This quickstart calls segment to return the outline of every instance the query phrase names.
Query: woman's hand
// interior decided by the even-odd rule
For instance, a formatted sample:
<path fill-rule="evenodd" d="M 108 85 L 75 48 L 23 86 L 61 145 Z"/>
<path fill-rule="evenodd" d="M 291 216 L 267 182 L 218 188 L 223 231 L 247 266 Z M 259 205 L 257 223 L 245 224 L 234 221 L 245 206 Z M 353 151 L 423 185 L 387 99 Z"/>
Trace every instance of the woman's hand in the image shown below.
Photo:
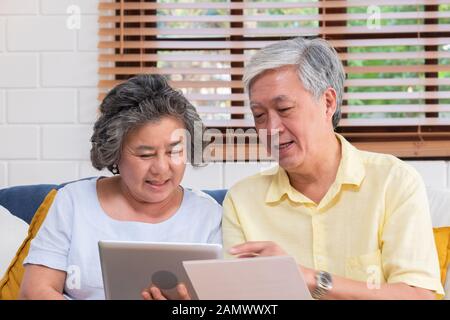
<path fill-rule="evenodd" d="M 148 288 L 143 290 L 141 294 L 142 298 L 145 300 L 166 300 L 168 299 L 161 291 L 158 287 L 152 285 Z M 176 288 L 179 298 L 176 300 L 191 300 L 191 298 L 185 285 L 181 283 L 179 283 Z"/>

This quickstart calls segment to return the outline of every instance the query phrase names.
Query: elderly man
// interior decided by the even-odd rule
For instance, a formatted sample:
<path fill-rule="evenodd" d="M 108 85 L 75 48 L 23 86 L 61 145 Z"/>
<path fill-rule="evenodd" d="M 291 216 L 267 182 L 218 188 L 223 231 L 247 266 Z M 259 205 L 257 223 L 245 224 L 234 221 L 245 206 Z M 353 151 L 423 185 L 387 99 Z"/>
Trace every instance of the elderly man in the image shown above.
<path fill-rule="evenodd" d="M 345 74 L 336 52 L 325 40 L 296 38 L 269 45 L 253 56 L 245 70 L 244 80 L 258 132 L 267 131 L 268 149 L 278 151 L 279 163 L 277 172 L 264 172 L 240 181 L 230 189 L 224 202 L 223 236 L 225 249 L 232 255 L 239 257 L 291 254 L 296 259 L 314 299 L 433 299 L 436 294 L 443 294 L 426 193 L 422 180 L 414 169 L 393 156 L 360 151 L 333 130 L 339 123 L 343 93 Z M 272 138 L 275 131 L 279 139 Z"/>

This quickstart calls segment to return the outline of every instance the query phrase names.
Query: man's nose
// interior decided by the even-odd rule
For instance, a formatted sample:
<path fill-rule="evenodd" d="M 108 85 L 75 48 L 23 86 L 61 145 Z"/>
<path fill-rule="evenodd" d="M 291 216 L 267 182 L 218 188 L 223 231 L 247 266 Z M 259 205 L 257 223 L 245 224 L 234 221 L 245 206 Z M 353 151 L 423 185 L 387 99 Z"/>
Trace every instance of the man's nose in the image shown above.
<path fill-rule="evenodd" d="M 280 136 L 284 130 L 284 125 L 282 120 L 277 114 L 268 116 L 267 120 L 264 125 L 258 128 L 258 132 L 259 138 L 261 143 L 273 151 L 272 149 L 279 144 Z"/>
<path fill-rule="evenodd" d="M 284 127 L 282 119 L 276 114 L 273 114 L 268 116 L 267 125 L 266 127 L 268 135 L 272 136 L 273 135 L 279 134 L 283 131 Z"/>

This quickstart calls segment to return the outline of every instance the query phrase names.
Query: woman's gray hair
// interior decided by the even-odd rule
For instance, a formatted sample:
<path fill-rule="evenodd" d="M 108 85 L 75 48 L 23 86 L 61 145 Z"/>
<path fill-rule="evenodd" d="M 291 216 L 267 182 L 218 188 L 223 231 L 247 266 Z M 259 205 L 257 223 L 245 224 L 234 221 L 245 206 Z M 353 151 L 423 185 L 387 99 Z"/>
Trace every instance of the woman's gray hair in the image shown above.
<path fill-rule="evenodd" d="M 107 94 L 100 106 L 100 116 L 94 125 L 94 131 L 92 136 L 91 161 L 93 166 L 99 170 L 107 168 L 112 172 L 114 166 L 120 159 L 123 141 L 129 131 L 150 122 L 156 122 L 165 117 L 173 117 L 182 121 L 189 134 L 190 146 L 187 146 L 187 157 L 194 166 L 200 165 L 202 159 L 201 155 L 194 156 L 196 152 L 204 152 L 203 138 L 204 126 L 194 106 L 178 91 L 169 86 L 165 77 L 158 75 L 138 75 L 118 85 Z"/>
<path fill-rule="evenodd" d="M 332 122 L 335 129 L 341 117 L 341 108 L 343 97 L 345 74 L 343 66 L 334 48 L 326 41 L 320 38 L 316 38 L 311 40 L 300 37 L 296 38 L 277 42 L 271 45 L 264 47 L 253 56 L 245 68 L 243 80 L 246 91 L 250 94 L 250 88 L 254 79 L 258 76 L 266 71 L 276 69 L 284 66 L 291 65 L 296 66 L 299 78 L 306 90 L 310 92 L 318 100 L 327 88 L 332 87 L 336 92 L 337 107 Z"/>

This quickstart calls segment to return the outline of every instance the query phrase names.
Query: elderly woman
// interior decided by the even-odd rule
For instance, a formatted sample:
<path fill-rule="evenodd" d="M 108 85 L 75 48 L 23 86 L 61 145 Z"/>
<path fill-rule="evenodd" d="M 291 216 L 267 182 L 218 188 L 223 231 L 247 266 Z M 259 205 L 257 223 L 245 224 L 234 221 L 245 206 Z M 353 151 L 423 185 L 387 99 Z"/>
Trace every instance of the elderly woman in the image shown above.
<path fill-rule="evenodd" d="M 98 240 L 125 240 L 159 242 L 221 243 L 221 206 L 210 197 L 202 192 L 184 189 L 180 184 L 184 174 L 187 158 L 194 159 L 194 145 L 200 138 L 200 153 L 202 137 L 194 137 L 194 125 L 202 127 L 200 118 L 195 109 L 182 94 L 171 88 L 163 77 L 156 75 L 139 75 L 119 85 L 108 93 L 100 107 L 101 115 L 95 124 L 92 139 L 91 160 L 94 167 L 98 169 L 108 168 L 115 176 L 74 182 L 60 189 L 46 219 L 32 243 L 28 256 L 24 262 L 25 272 L 21 288 L 21 297 L 28 299 L 104 299 L 104 293 L 98 249 Z M 143 292 L 143 299 L 163 298 L 157 287 L 154 292 L 147 290 Z M 180 286 L 179 294 L 182 299 L 187 293 L 184 286 Z M 79 277 L 77 281 L 73 281 L 74 277 Z"/>
<path fill-rule="evenodd" d="M 335 50 L 325 40 L 296 38 L 278 42 L 263 49 L 253 56 L 244 73 L 244 82 L 248 93 L 257 131 L 268 134 L 269 149 L 278 154 L 279 170 L 257 174 L 239 182 L 229 190 L 224 203 L 223 235 L 225 248 L 233 255 L 240 257 L 290 254 L 295 257 L 305 277 L 312 296 L 317 299 L 434 299 L 434 293 L 443 294 L 440 282 L 438 259 L 434 242 L 426 193 L 422 180 L 414 169 L 393 156 L 359 151 L 333 130 L 339 123 L 345 75 Z"/>

